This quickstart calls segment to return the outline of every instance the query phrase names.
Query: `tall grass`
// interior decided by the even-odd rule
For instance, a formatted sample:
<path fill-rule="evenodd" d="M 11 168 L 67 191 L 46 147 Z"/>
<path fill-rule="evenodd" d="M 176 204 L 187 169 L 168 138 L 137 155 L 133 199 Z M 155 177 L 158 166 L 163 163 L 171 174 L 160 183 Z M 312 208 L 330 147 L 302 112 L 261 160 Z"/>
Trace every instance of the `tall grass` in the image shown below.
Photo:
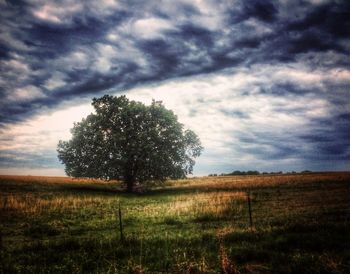
<path fill-rule="evenodd" d="M 246 176 L 228 177 L 207 177 L 165 182 L 165 186 L 152 187 L 149 191 L 142 194 L 126 194 L 120 191 L 120 183 L 95 180 L 80 180 L 61 177 L 0 176 L 0 207 L 2 247 L 1 273 L 184 273 L 337 273 L 345 272 L 350 269 L 350 237 L 348 233 L 350 226 L 350 173 L 325 173 L 323 174 Z M 247 201 L 248 190 L 251 194 L 254 230 L 250 231 Z M 120 240 L 118 209 L 121 204 L 124 241 Z"/>

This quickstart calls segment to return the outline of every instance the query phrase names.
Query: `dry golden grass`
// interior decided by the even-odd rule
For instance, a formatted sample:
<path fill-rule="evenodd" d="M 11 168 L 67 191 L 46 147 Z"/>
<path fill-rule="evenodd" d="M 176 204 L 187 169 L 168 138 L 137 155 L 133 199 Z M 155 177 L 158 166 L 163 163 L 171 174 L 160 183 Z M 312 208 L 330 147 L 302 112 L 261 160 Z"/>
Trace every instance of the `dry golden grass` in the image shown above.
<path fill-rule="evenodd" d="M 20 196 L 18 195 L 9 195 L 1 197 L 0 205 L 0 209 L 4 212 L 15 212 L 18 214 L 22 214 L 37 215 L 46 214 L 51 212 L 59 213 L 75 211 L 80 209 L 95 208 L 111 206 L 111 199 L 106 199 L 102 197 L 84 196 L 77 196 L 73 195 L 54 197 L 43 198 L 30 194 Z"/>
<path fill-rule="evenodd" d="M 123 194 L 118 183 L 87 179 L 73 179 L 65 177 L 0 176 L 0 231 L 4 237 L 2 242 L 8 253 L 8 270 L 14 265 L 30 274 L 31 266 L 35 265 L 39 271 L 44 265 L 46 273 L 55 270 L 67 273 L 81 273 L 90 268 L 93 272 L 138 273 L 223 273 L 263 273 L 277 269 L 275 273 L 283 272 L 278 260 L 290 260 L 290 267 L 297 267 L 296 271 L 307 269 L 325 270 L 330 273 L 341 273 L 345 268 L 344 261 L 347 256 L 343 250 L 349 237 L 345 233 L 350 215 L 350 173 L 321 173 L 319 174 L 212 177 L 194 178 L 176 181 L 167 181 L 163 187 L 153 188 L 142 194 Z M 120 243 L 118 209 L 119 201 L 122 209 L 125 242 L 123 247 Z M 247 199 L 249 191 L 252 204 L 253 228 L 250 227 Z M 23 269 L 25 260 L 29 260 L 28 267 Z"/>
<path fill-rule="evenodd" d="M 278 186 L 291 186 L 299 184 L 306 184 L 325 181 L 332 181 L 336 177 L 338 181 L 350 178 L 350 173 L 323 173 L 319 174 L 287 175 L 241 176 L 205 177 L 174 181 L 169 181 L 165 189 L 169 189 L 175 192 L 188 189 L 202 191 L 197 193 L 174 195 L 168 200 L 155 203 L 139 204 L 135 203 L 122 209 L 133 215 L 142 214 L 151 217 L 170 215 L 180 216 L 186 215 L 212 214 L 217 217 L 222 216 L 229 209 L 233 201 L 241 201 L 247 198 L 246 190 L 251 189 Z M 104 197 L 98 196 L 68 194 L 70 195 L 53 195 L 45 197 L 31 193 L 9 193 L 0 193 L 0 210 L 35 215 L 39 215 L 48 212 L 61 212 L 72 211 L 84 208 L 103 208 L 111 211 L 115 209 L 119 200 L 113 195 Z M 257 197 L 253 192 L 252 199 L 256 198 L 264 204 L 264 208 L 268 207 L 275 210 L 270 212 L 276 213 L 279 208 L 291 210 L 310 210 L 313 206 L 317 208 L 323 203 L 328 205 L 328 209 L 348 202 L 343 194 L 343 189 L 332 189 L 332 195 L 329 195 L 329 190 L 322 192 L 322 189 L 308 191 L 304 189 L 301 197 L 297 191 L 286 192 L 274 199 L 268 199 L 264 202 L 262 197 Z M 83 179 L 74 179 L 66 177 L 20 176 L 7 176 L 1 175 L 0 182 L 13 182 L 19 185 L 24 184 L 34 185 L 81 186 L 87 187 L 91 185 L 103 188 L 113 186 L 117 182 L 106 182 L 101 180 Z M 239 205 L 235 204 L 236 210 Z M 284 206 L 280 207 L 282 202 Z"/>
<path fill-rule="evenodd" d="M 205 193 L 178 195 L 166 202 L 156 203 L 150 203 L 146 205 L 126 208 L 127 212 L 131 214 L 139 214 L 141 211 L 143 215 L 150 217 L 178 216 L 197 216 L 203 214 L 212 214 L 217 217 L 224 215 L 227 210 L 232 206 L 232 202 L 246 199 L 246 192 L 224 192 Z"/>
<path fill-rule="evenodd" d="M 338 180 L 345 180 L 350 178 L 350 172 L 345 172 L 341 173 L 322 173 L 300 174 L 269 175 L 239 176 L 230 176 L 204 177 L 173 181 L 170 182 L 171 187 L 176 188 L 195 188 L 197 187 L 202 190 L 212 190 L 210 189 L 224 190 L 244 188 L 249 188 L 272 187 L 278 185 L 290 185 L 312 183 L 323 181 L 328 181 L 336 179 Z"/>
<path fill-rule="evenodd" d="M 240 273 L 232 261 L 230 260 L 225 247 L 224 243 L 224 239 L 223 239 L 227 232 L 225 229 L 222 229 L 218 231 L 217 235 L 219 242 L 219 251 L 220 263 L 221 273 L 226 274 L 238 274 Z"/>
<path fill-rule="evenodd" d="M 218 216 L 223 214 L 229 207 L 231 202 L 237 200 L 246 200 L 246 192 L 213 192 L 211 193 L 202 193 L 191 195 L 182 195 L 174 199 L 174 201 L 169 204 L 169 213 L 177 215 L 188 214 L 192 213 L 195 214 L 206 212 L 204 213 L 214 214 Z"/>
<path fill-rule="evenodd" d="M 0 208 L 3 212 L 15 212 L 18 214 L 40 215 L 52 212 L 59 213 L 74 211 L 82 209 L 95 209 L 100 208 L 104 210 L 115 210 L 118 204 L 118 199 L 112 196 L 107 197 L 78 195 L 71 195 L 48 197 L 42 197 L 32 194 L 19 195 L 11 194 L 9 195 L 1 195 Z M 218 216 L 222 215 L 228 208 L 233 200 L 242 200 L 246 199 L 246 192 L 216 192 L 214 193 L 202 193 L 191 195 L 182 195 L 176 196 L 168 202 L 156 203 L 150 203 L 144 206 L 132 205 L 122 209 L 129 214 L 141 214 L 153 217 L 168 215 L 174 215 L 178 216 L 185 215 L 196 215 L 204 213 L 214 214 Z"/>
<path fill-rule="evenodd" d="M 69 177 L 61 177 L 39 176 L 30 176 L 8 175 L 0 175 L 0 181 L 5 181 L 19 183 L 26 183 L 47 184 L 101 184 L 105 185 L 106 181 L 101 180 L 97 179 L 81 178 L 78 179 Z M 115 183 L 115 181 L 111 181 L 108 183 Z"/>
<path fill-rule="evenodd" d="M 198 187 L 202 190 L 209 189 L 218 189 L 216 190 L 224 189 L 254 187 L 274 186 L 280 184 L 284 185 L 289 184 L 312 183 L 322 181 L 327 181 L 335 179 L 340 180 L 345 180 L 350 178 L 350 172 L 345 172 L 341 173 L 322 173 L 300 174 L 269 175 L 239 176 L 195 177 L 190 179 L 176 180 L 169 180 L 165 185 L 173 189 L 184 188 L 193 188 Z M 5 181 L 19 183 L 51 184 L 91 184 L 104 185 L 116 184 L 116 181 L 106 181 L 97 179 L 79 178 L 79 179 L 68 177 L 29 176 L 5 175 L 0 175 L 0 182 Z"/>

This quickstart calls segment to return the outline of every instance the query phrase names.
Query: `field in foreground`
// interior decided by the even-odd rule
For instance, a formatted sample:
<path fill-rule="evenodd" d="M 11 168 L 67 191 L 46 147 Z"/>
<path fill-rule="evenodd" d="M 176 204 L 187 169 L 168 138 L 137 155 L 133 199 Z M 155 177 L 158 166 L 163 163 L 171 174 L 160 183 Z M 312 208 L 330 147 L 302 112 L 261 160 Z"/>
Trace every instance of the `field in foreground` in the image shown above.
<path fill-rule="evenodd" d="M 350 273 L 350 173 L 324 173 L 320 174 L 208 177 L 169 182 L 163 187 L 154 187 L 144 194 L 123 194 L 118 184 L 87 180 L 74 180 L 65 178 L 0 176 L 1 273 Z M 250 227 L 247 193 L 250 193 L 253 228 Z M 122 216 L 123 240 L 120 235 L 119 204 Z"/>

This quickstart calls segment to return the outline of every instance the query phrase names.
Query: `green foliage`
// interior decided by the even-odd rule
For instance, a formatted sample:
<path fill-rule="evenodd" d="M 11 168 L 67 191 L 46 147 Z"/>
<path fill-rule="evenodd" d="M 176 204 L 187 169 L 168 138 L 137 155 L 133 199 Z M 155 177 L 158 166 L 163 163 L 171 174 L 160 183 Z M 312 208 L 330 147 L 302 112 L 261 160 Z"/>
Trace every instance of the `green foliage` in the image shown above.
<path fill-rule="evenodd" d="M 203 148 L 197 135 L 192 130 L 184 130 L 182 125 L 177 121 L 177 117 L 172 111 L 168 110 L 160 103 L 153 101 L 151 105 L 147 106 L 139 102 L 131 101 L 124 96 L 116 97 L 106 95 L 98 99 L 94 98 L 92 104 L 95 109 L 95 113 L 91 114 L 80 122 L 75 124 L 72 130 L 72 139 L 68 141 L 60 141 L 58 145 L 58 156 L 61 162 L 65 164 L 65 170 L 68 176 L 107 179 L 122 179 L 128 184 L 128 190 L 132 190 L 133 186 L 136 182 L 143 183 L 147 181 L 163 181 L 168 178 L 175 179 L 182 178 L 192 173 L 195 162 L 194 159 L 200 155 Z"/>
<path fill-rule="evenodd" d="M 241 171 L 238 170 L 234 171 L 230 173 L 223 173 L 219 175 L 222 176 L 233 176 L 250 175 L 259 175 L 260 173 L 261 172 L 252 170 L 246 171 Z M 209 176 L 217 176 L 217 174 L 209 174 Z"/>

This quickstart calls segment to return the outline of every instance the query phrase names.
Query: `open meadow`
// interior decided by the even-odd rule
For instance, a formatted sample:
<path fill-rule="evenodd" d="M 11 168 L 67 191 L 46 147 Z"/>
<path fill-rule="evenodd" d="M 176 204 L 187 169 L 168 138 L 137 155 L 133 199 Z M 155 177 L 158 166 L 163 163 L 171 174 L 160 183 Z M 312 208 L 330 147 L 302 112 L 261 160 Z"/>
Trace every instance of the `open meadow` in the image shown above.
<path fill-rule="evenodd" d="M 309 174 L 206 177 L 166 182 L 164 186 L 151 186 L 142 194 L 127 194 L 122 192 L 119 182 L 104 182 L 96 180 L 83 180 L 58 177 L 0 176 L 1 260 L 1 273 L 350 273 L 350 173 L 316 173 Z M 249 212 L 249 199 L 251 212 L 251 219 Z"/>

